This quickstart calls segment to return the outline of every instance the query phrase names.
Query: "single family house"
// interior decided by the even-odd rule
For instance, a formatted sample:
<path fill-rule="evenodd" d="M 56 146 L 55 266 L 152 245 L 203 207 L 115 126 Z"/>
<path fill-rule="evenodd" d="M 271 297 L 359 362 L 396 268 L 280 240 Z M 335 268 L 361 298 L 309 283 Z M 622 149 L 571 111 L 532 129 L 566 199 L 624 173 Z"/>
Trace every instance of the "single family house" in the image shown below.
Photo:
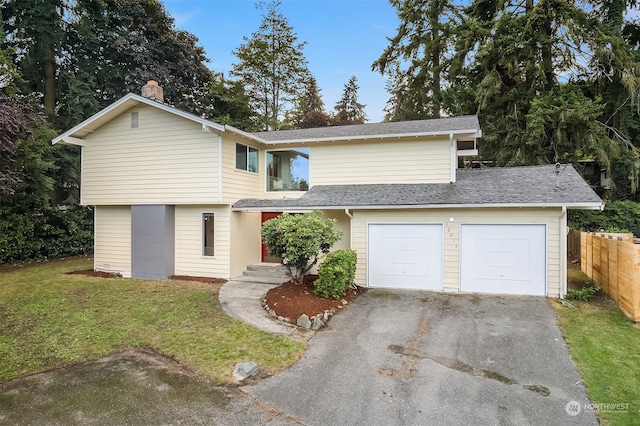
<path fill-rule="evenodd" d="M 284 212 L 323 211 L 326 217 L 335 218 L 343 236 L 335 248 L 353 248 L 358 256 L 356 284 L 363 286 L 437 290 L 451 292 L 479 292 L 534 295 L 554 297 L 566 294 L 567 209 L 602 209 L 603 202 L 571 165 L 468 169 L 460 167 L 460 158 L 476 156 L 481 130 L 476 116 L 251 133 L 204 119 L 162 103 L 162 88 L 152 81 L 143 87 L 143 96 L 131 93 L 54 139 L 53 143 L 79 145 L 82 151 L 81 204 L 95 207 L 95 269 L 140 278 L 161 279 L 174 274 L 231 278 L 241 275 L 247 265 L 269 260 L 261 242 L 260 229 L 262 222 Z"/>

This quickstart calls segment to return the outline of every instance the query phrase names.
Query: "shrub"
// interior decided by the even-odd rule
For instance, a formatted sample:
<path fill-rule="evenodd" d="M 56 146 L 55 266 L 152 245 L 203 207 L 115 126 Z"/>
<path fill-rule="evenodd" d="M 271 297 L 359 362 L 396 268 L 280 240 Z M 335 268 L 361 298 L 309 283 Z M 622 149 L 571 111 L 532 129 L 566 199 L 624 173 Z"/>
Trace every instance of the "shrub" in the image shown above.
<path fill-rule="evenodd" d="M 93 248 L 93 212 L 90 208 L 82 207 L 61 211 L 56 208 L 35 210 L 26 213 L 23 208 L 6 203 L 6 199 L 0 198 L 0 264 L 22 262 L 51 258 L 57 258 L 91 253 Z"/>
<path fill-rule="evenodd" d="M 610 201 L 606 203 L 604 211 L 580 210 L 570 210 L 568 214 L 568 223 L 571 228 L 584 231 L 596 232 L 602 230 L 606 232 L 631 232 L 636 236 L 640 236 L 640 203 L 629 201 Z"/>
<path fill-rule="evenodd" d="M 595 286 L 584 287 L 580 289 L 570 289 L 567 295 L 567 299 L 572 300 L 589 301 L 593 295 L 601 290 L 601 287 L 594 285 Z"/>
<path fill-rule="evenodd" d="M 319 279 L 314 282 L 314 294 L 320 297 L 337 299 L 345 295 L 348 287 L 354 284 L 356 267 L 356 252 L 353 250 L 340 250 L 329 253 L 326 258 L 321 264 L 318 270 Z"/>
<path fill-rule="evenodd" d="M 327 254 L 332 246 L 342 237 L 342 232 L 335 229 L 335 219 L 322 219 L 322 211 L 315 211 L 310 213 L 293 215 L 286 213 L 276 218 L 267 221 L 262 225 L 261 234 L 263 239 L 268 248 L 269 254 L 280 258 L 282 264 L 286 267 L 288 276 L 297 284 L 302 284 L 304 277 L 317 262 L 320 254 Z"/>

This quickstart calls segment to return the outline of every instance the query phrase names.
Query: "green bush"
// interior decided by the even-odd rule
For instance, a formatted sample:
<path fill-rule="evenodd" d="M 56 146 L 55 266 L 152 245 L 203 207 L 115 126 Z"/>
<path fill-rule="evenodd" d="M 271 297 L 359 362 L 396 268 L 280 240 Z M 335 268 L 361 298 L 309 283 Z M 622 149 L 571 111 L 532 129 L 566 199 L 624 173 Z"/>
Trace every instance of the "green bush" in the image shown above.
<path fill-rule="evenodd" d="M 570 289 L 567 295 L 567 299 L 571 300 L 575 300 L 586 301 L 590 300 L 593 295 L 601 290 L 601 287 L 596 285 L 594 286 L 586 287 L 579 289 Z"/>
<path fill-rule="evenodd" d="M 640 236 L 640 203 L 629 201 L 610 201 L 606 203 L 604 211 L 582 210 L 570 210 L 568 214 L 568 223 L 571 228 L 583 231 L 595 232 L 599 231 L 612 232 L 628 232 L 632 233 L 636 236 Z"/>
<path fill-rule="evenodd" d="M 318 270 L 319 279 L 314 282 L 314 294 L 320 297 L 337 299 L 345 295 L 348 287 L 354 284 L 357 258 L 355 250 L 339 250 L 334 252 L 329 253 L 326 258 L 321 264 Z"/>
<path fill-rule="evenodd" d="M 55 208 L 49 209 L 35 209 L 25 212 L 23 208 L 6 203 L 0 196 L 0 264 L 6 264 L 53 258 L 57 258 L 87 254 L 93 252 L 93 210 L 86 207 L 78 207 L 64 211 Z"/>

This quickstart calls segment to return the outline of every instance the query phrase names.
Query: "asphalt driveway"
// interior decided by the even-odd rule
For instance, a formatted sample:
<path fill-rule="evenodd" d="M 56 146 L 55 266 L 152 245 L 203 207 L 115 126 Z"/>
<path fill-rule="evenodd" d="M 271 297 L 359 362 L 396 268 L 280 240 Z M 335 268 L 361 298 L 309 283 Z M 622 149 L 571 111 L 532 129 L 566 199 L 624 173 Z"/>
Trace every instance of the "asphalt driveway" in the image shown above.
<path fill-rule="evenodd" d="M 593 411 L 581 409 L 587 401 L 585 391 L 556 325 L 556 317 L 547 299 L 536 297 L 479 295 L 455 295 L 432 292 L 369 290 L 344 312 L 332 319 L 327 329 L 317 334 L 310 342 L 310 347 L 301 361 L 281 375 L 244 388 L 246 392 L 275 407 L 305 425 L 348 424 L 389 425 L 444 424 L 510 424 L 580 425 L 599 424 Z"/>
<path fill-rule="evenodd" d="M 598 425 L 594 412 L 583 408 L 587 396 L 555 323 L 555 315 L 547 299 L 537 297 L 457 295 L 430 292 L 369 290 L 347 309 L 330 320 L 329 327 L 314 336 L 303 359 L 281 375 L 237 389 L 211 385 L 173 361 L 152 352 L 130 351 L 89 362 L 20 379 L 0 385 L 0 425 L 117 424 L 153 424 L 340 425 L 492 424 Z"/>

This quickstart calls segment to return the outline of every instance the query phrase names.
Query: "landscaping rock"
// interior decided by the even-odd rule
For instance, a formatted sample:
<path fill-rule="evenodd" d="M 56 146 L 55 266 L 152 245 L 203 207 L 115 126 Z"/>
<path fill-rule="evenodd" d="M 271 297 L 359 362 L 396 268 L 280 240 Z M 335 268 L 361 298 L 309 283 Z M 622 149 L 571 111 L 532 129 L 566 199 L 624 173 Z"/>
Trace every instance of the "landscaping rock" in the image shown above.
<path fill-rule="evenodd" d="M 311 329 L 313 330 L 317 330 L 325 325 L 321 318 L 321 315 L 316 315 L 318 316 L 313 317 L 313 321 L 311 325 Z"/>
<path fill-rule="evenodd" d="M 244 363 L 240 363 L 236 364 L 233 373 L 234 378 L 240 381 L 243 381 L 248 378 L 258 373 L 259 369 L 257 363 L 253 362 L 248 362 Z"/>
<path fill-rule="evenodd" d="M 306 314 L 302 314 L 297 320 L 296 324 L 301 327 L 307 328 L 311 328 L 312 324 L 311 320 L 309 318 Z"/>

